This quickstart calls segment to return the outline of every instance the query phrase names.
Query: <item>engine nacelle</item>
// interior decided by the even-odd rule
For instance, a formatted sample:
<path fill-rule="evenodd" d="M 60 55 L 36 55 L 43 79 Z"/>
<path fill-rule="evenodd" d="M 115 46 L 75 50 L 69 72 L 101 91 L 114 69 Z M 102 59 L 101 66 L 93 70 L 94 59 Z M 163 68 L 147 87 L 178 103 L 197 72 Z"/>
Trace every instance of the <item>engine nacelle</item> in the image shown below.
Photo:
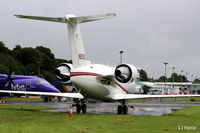
<path fill-rule="evenodd" d="M 137 78 L 138 74 L 137 68 L 135 66 L 128 64 L 120 64 L 120 65 L 116 67 L 115 72 L 115 77 L 117 80 L 118 81 L 122 83 L 125 83 L 132 82 Z"/>
<path fill-rule="evenodd" d="M 70 73 L 72 66 L 72 65 L 67 63 L 63 63 L 61 64 L 56 68 L 54 72 L 55 74 L 57 79 L 62 82 L 68 82 L 70 79 Z"/>

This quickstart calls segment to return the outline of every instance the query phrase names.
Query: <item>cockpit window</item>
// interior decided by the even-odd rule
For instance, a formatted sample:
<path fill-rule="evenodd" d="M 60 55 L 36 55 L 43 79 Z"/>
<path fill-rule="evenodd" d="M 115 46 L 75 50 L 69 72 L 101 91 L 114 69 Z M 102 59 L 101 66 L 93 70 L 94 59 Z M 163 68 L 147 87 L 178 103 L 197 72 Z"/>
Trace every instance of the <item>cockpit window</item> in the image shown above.
<path fill-rule="evenodd" d="M 42 81 L 37 81 L 37 84 L 50 84 L 50 83 L 44 80 L 40 80 Z"/>

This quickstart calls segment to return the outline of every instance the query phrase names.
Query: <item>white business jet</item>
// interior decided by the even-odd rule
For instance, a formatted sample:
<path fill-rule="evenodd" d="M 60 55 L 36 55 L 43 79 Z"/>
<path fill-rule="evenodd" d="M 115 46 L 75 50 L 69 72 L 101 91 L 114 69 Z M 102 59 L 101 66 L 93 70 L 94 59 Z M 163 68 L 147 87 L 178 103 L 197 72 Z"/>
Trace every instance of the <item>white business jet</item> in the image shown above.
<path fill-rule="evenodd" d="M 67 93 L 60 93 L 65 97 L 70 97 L 75 99 L 76 104 L 76 109 L 77 113 L 81 112 L 85 113 L 87 109 L 86 101 L 92 100 L 96 100 L 104 102 L 113 102 L 118 101 L 116 102 L 122 103 L 118 106 L 117 113 L 120 114 L 127 114 L 128 110 L 128 106 L 126 104 L 127 100 L 134 99 L 138 99 L 160 97 L 160 98 L 167 97 L 182 97 L 199 96 L 197 95 L 152 95 L 138 94 L 134 94 L 136 90 L 135 87 L 135 80 L 137 79 L 138 73 L 137 69 L 134 65 L 128 64 L 121 64 L 116 67 L 112 67 L 104 65 L 97 64 L 93 64 L 89 61 L 86 58 L 85 52 L 79 28 L 79 24 L 103 19 L 111 18 L 117 15 L 113 13 L 109 14 L 77 17 L 73 15 L 67 15 L 64 17 L 55 18 L 49 17 L 32 16 L 16 15 L 14 16 L 21 18 L 39 20 L 55 22 L 66 23 L 68 27 L 69 41 L 72 60 L 72 64 L 63 63 L 58 66 L 55 71 L 58 79 L 64 82 L 67 82 L 71 80 L 76 89 L 77 89 L 78 93 L 71 94 Z M 30 94 L 28 91 L 26 94 Z M 49 95 L 46 92 L 45 95 Z M 13 91 L 8 92 L 12 93 Z M 26 92 L 22 92 L 23 94 Z M 55 96 L 57 95 L 55 92 Z"/>

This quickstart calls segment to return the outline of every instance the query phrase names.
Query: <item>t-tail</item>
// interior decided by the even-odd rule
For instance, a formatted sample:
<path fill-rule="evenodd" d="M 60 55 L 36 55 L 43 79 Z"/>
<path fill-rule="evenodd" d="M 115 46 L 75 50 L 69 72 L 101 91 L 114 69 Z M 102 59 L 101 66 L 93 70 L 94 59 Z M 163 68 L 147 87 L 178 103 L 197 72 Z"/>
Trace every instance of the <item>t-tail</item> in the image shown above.
<path fill-rule="evenodd" d="M 79 27 L 79 24 L 82 23 L 93 21 L 115 17 L 117 15 L 113 13 L 109 13 L 109 14 L 100 15 L 88 16 L 77 17 L 73 15 L 65 15 L 65 17 L 54 18 L 50 17 L 32 16 L 19 15 L 15 15 L 16 17 L 21 18 L 38 20 L 49 21 L 54 22 L 67 23 L 68 29 L 69 39 L 71 54 L 73 66 L 75 68 L 83 66 L 90 64 L 90 62 L 86 60 L 85 52 L 83 44 Z"/>

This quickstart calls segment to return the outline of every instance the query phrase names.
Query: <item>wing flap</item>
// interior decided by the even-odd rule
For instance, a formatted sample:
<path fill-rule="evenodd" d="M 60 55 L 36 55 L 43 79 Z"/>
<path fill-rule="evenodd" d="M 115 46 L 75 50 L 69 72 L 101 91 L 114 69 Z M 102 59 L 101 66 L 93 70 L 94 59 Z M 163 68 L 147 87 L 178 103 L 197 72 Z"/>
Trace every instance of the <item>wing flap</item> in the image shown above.
<path fill-rule="evenodd" d="M 63 97 L 74 98 L 83 99 L 84 98 L 82 94 L 78 93 L 58 93 L 44 92 L 38 92 L 24 91 L 14 91 L 0 90 L 0 93 L 3 93 L 16 94 L 31 95 L 47 96 L 58 96 Z"/>

